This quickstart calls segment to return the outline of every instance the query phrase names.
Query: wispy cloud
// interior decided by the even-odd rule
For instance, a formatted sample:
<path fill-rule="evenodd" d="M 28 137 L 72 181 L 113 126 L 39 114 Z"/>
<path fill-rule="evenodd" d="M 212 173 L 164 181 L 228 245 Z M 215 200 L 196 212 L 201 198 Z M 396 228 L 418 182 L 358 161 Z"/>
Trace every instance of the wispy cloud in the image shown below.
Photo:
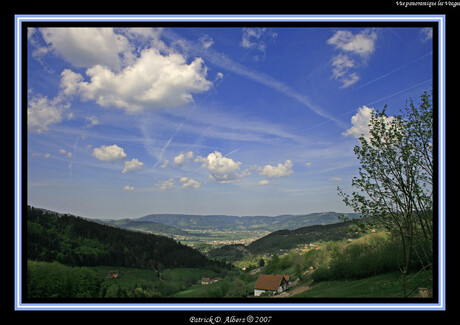
<path fill-rule="evenodd" d="M 202 46 L 197 45 L 189 41 L 183 39 L 178 35 L 170 30 L 164 30 L 163 36 L 177 43 L 183 50 L 188 52 L 193 55 L 201 56 L 215 65 L 238 75 L 249 79 L 260 84 L 270 88 L 301 103 L 315 113 L 334 122 L 339 126 L 346 129 L 346 124 L 314 103 L 312 101 L 307 95 L 299 93 L 286 84 L 262 72 L 251 69 L 239 63 L 232 60 L 227 56 L 224 53 L 218 52 L 210 48 L 203 50 Z"/>
<path fill-rule="evenodd" d="M 328 39 L 327 44 L 334 46 L 340 52 L 333 57 L 331 61 L 333 76 L 335 79 L 342 83 L 341 88 L 347 88 L 359 81 L 360 77 L 356 70 L 357 62 L 350 57 L 353 56 L 363 63 L 367 62 L 369 56 L 375 51 L 375 42 L 377 38 L 377 33 L 369 29 L 365 29 L 359 33 L 355 34 L 349 31 L 341 30 L 336 31 L 332 37 Z"/>
<path fill-rule="evenodd" d="M 381 75 L 363 84 L 356 88 L 359 89 L 365 87 L 389 76 L 423 59 L 427 57 L 432 55 L 432 51 L 429 52 L 407 63 L 396 68 L 391 71 Z"/>

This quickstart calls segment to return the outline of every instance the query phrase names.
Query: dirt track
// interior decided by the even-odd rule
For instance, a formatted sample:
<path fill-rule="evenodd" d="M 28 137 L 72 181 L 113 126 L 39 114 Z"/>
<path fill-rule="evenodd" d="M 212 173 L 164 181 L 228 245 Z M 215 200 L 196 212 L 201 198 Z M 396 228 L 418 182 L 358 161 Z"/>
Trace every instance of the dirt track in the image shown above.
<path fill-rule="evenodd" d="M 303 292 L 310 290 L 312 287 L 311 285 L 312 281 L 300 286 L 298 286 L 292 290 L 283 292 L 277 295 L 271 296 L 271 298 L 280 298 L 291 297 Z"/>

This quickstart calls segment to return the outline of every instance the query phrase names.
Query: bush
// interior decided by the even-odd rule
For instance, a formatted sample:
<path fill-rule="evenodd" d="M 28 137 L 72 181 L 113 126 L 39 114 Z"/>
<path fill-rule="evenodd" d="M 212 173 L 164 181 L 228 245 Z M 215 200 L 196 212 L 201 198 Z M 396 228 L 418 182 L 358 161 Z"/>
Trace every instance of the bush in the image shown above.
<path fill-rule="evenodd" d="M 330 252 L 331 256 L 329 263 L 324 263 L 312 274 L 312 278 L 316 281 L 333 280 L 349 278 L 363 278 L 375 275 L 396 271 L 398 270 L 398 266 L 397 261 L 399 257 L 398 254 L 399 250 L 395 241 L 381 236 L 372 236 L 367 239 L 362 241 L 345 245 L 340 245 L 336 243 L 328 248 Z"/>

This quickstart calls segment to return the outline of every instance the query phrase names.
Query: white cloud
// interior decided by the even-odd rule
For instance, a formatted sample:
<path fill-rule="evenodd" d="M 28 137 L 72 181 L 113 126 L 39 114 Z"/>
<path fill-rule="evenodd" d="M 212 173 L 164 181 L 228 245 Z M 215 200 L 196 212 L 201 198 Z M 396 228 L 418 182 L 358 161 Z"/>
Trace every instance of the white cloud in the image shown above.
<path fill-rule="evenodd" d="M 366 57 L 374 52 L 375 46 L 375 42 L 377 38 L 377 34 L 373 31 L 367 29 L 357 34 L 354 34 L 349 31 L 340 30 L 335 33 L 327 42 L 328 44 L 333 45 L 338 49 L 356 54 L 362 57 Z"/>
<path fill-rule="evenodd" d="M 125 166 L 122 172 L 122 173 L 131 172 L 135 172 L 144 169 L 144 164 L 137 159 L 135 158 L 134 157 L 131 161 L 127 161 L 125 162 Z"/>
<path fill-rule="evenodd" d="M 258 182 L 259 187 L 260 186 L 265 186 L 269 184 L 270 182 L 271 181 L 265 179 Z"/>
<path fill-rule="evenodd" d="M 208 35 L 202 35 L 199 39 L 199 41 L 205 50 L 209 48 L 214 44 L 214 40 Z"/>
<path fill-rule="evenodd" d="M 149 48 L 142 51 L 140 56 L 133 64 L 126 67 L 119 72 L 115 72 L 106 66 L 96 65 L 86 70 L 86 74 L 90 80 L 85 82 L 81 75 L 70 71 L 63 72 L 61 84 L 64 91 L 70 94 L 79 94 L 83 100 L 92 100 L 104 107 L 115 107 L 123 109 L 129 114 L 139 113 L 147 109 L 152 110 L 168 107 L 176 107 L 193 102 L 192 94 L 205 92 L 210 88 L 212 83 L 206 79 L 207 71 L 202 58 L 195 58 L 190 64 L 180 53 L 170 53 L 166 56 L 156 49 Z"/>
<path fill-rule="evenodd" d="M 88 117 L 87 117 L 84 119 L 88 122 L 85 123 L 85 127 L 89 128 L 90 127 L 97 125 L 99 125 L 99 121 L 97 117 L 93 115 Z"/>
<path fill-rule="evenodd" d="M 277 37 L 277 33 L 267 33 L 267 28 L 243 28 L 242 38 L 239 46 L 246 48 L 255 48 L 262 52 L 265 52 L 267 46 L 265 42 L 265 37 L 269 37 L 273 39 Z"/>
<path fill-rule="evenodd" d="M 107 162 L 122 161 L 126 156 L 125 152 L 124 154 L 124 149 L 114 144 L 115 145 L 108 146 L 102 145 L 102 146 L 98 148 L 94 148 L 93 151 L 92 155 L 100 161 Z"/>
<path fill-rule="evenodd" d="M 163 169 L 166 169 L 167 168 L 169 164 L 169 160 L 165 160 L 163 164 L 163 165 L 158 166 Z"/>
<path fill-rule="evenodd" d="M 65 155 L 69 158 L 73 158 L 71 157 L 73 156 L 71 152 L 67 152 L 66 150 L 62 149 L 60 149 L 59 152 L 64 155 Z"/>
<path fill-rule="evenodd" d="M 360 79 L 356 72 L 349 73 L 349 70 L 355 66 L 355 62 L 346 55 L 342 54 L 339 54 L 333 58 L 332 61 L 333 70 L 332 70 L 334 78 L 342 82 L 342 88 L 346 88 L 357 82 Z"/>
<path fill-rule="evenodd" d="M 241 173 L 239 173 L 241 162 L 235 162 L 233 159 L 223 156 L 221 152 L 215 151 L 214 153 L 210 153 L 206 158 L 199 156 L 195 160 L 195 162 L 203 162 L 202 167 L 203 168 L 208 170 L 210 179 L 219 183 L 230 183 L 235 182 L 246 176 L 251 173 L 248 171 L 244 171 Z"/>
<path fill-rule="evenodd" d="M 124 191 L 134 191 L 135 190 L 133 186 L 126 185 L 124 188 Z"/>
<path fill-rule="evenodd" d="M 163 191 L 171 189 L 174 187 L 174 179 L 172 178 L 169 179 L 163 182 L 155 184 L 159 189 Z"/>
<path fill-rule="evenodd" d="M 32 157 L 42 157 L 46 159 L 50 158 L 51 155 L 48 153 L 40 153 L 34 152 L 36 153 L 32 153 Z"/>
<path fill-rule="evenodd" d="M 91 67 L 97 65 L 103 65 L 118 70 L 122 67 L 121 55 L 129 55 L 129 42 L 127 38 L 122 35 L 114 33 L 113 28 L 41 28 L 40 30 L 43 37 L 49 48 L 62 58 L 76 67 Z"/>
<path fill-rule="evenodd" d="M 188 187 L 196 189 L 200 187 L 201 185 L 202 184 L 190 178 L 186 177 L 182 177 L 179 181 L 183 183 L 182 187 L 184 188 L 188 188 Z"/>
<path fill-rule="evenodd" d="M 263 52 L 265 51 L 266 47 L 265 43 L 261 40 L 260 40 L 262 36 L 266 30 L 266 28 L 243 28 L 242 41 L 241 39 L 240 45 L 245 48 L 250 48 L 254 47 Z"/>
<path fill-rule="evenodd" d="M 423 28 L 420 32 L 422 42 L 425 42 L 432 39 L 433 35 L 433 29 L 430 27 L 426 27 L 428 28 Z"/>
<path fill-rule="evenodd" d="M 308 168 L 311 167 L 312 163 L 310 162 L 308 162 L 304 165 Z"/>
<path fill-rule="evenodd" d="M 293 174 L 292 168 L 293 164 L 291 160 L 286 160 L 284 164 L 278 163 L 278 166 L 266 165 L 263 167 L 258 168 L 258 171 L 260 175 L 265 176 L 271 178 L 276 178 L 289 176 Z"/>
<path fill-rule="evenodd" d="M 187 154 L 182 153 L 175 157 L 174 158 L 174 164 L 179 167 L 183 166 L 185 163 L 187 158 L 188 159 L 192 159 L 194 155 L 192 151 L 190 151 L 186 153 Z"/>
<path fill-rule="evenodd" d="M 366 140 L 369 140 L 370 136 L 369 126 L 372 116 L 375 112 L 375 110 L 364 105 L 358 109 L 358 111 L 351 119 L 352 127 L 348 129 L 341 134 L 344 136 L 352 136 L 359 139 L 362 135 Z M 385 119 L 386 123 L 390 123 L 395 117 L 390 116 Z"/>
<path fill-rule="evenodd" d="M 328 180 L 336 182 L 342 181 L 342 178 L 338 177 L 333 177 Z"/>
<path fill-rule="evenodd" d="M 363 106 L 358 109 L 358 111 L 351 119 L 352 127 L 343 132 L 342 135 L 347 136 L 352 136 L 356 138 L 363 136 L 367 139 L 370 137 L 369 130 L 369 125 L 374 109 L 366 106 Z"/>
<path fill-rule="evenodd" d="M 351 69 L 356 68 L 356 61 L 352 59 L 349 55 L 357 55 L 364 64 L 375 49 L 375 42 L 377 38 L 377 34 L 373 31 L 367 29 L 357 34 L 354 34 L 349 31 L 339 30 L 326 42 L 330 45 L 334 45 L 336 49 L 340 51 L 339 55 L 334 56 L 331 62 L 332 66 L 333 77 L 337 80 L 342 83 L 341 88 L 346 88 L 356 83 L 360 78 L 359 74 L 355 71 L 351 71 Z"/>
<path fill-rule="evenodd" d="M 62 118 L 64 111 L 68 108 L 68 104 L 64 104 L 60 96 L 55 97 L 54 99 L 50 100 L 46 97 L 41 96 L 37 96 L 28 99 L 27 117 L 28 129 L 29 131 L 37 133 L 44 133 L 48 131 L 51 124 L 60 123 L 63 118 Z"/>

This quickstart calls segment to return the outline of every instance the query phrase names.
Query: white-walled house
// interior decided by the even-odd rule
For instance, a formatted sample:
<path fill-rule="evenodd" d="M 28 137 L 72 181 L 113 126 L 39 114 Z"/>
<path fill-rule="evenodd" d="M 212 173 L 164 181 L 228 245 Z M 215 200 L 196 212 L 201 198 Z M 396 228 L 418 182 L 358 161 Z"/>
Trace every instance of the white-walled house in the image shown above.
<path fill-rule="evenodd" d="M 254 287 L 254 296 L 260 296 L 263 292 L 268 292 L 271 294 L 280 293 L 284 291 L 290 283 L 290 275 L 260 275 Z"/>

